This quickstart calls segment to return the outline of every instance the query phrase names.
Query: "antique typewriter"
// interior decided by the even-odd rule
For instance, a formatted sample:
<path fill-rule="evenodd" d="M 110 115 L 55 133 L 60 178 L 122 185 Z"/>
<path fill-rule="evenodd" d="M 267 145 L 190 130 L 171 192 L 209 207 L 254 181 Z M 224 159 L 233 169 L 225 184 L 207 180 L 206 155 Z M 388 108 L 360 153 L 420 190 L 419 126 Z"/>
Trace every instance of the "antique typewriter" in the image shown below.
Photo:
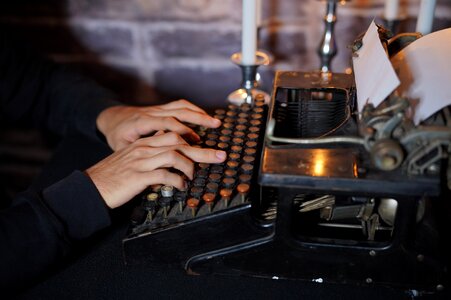
<path fill-rule="evenodd" d="M 166 186 L 145 192 L 133 214 L 129 232 L 123 243 L 125 261 L 130 264 L 147 262 L 162 263 L 184 268 L 190 274 L 208 273 L 246 275 L 281 279 L 285 278 L 324 282 L 353 283 L 365 285 L 381 284 L 402 288 L 418 294 L 443 290 L 448 280 L 442 233 L 449 209 L 445 200 L 449 197 L 450 167 L 446 157 L 450 151 L 451 131 L 451 114 L 449 108 L 442 111 L 419 128 L 399 116 L 409 107 L 405 99 L 392 97 L 383 108 L 366 107 L 358 121 L 355 112 L 355 85 L 352 75 L 311 72 L 277 72 L 269 108 L 258 95 L 253 104 L 232 105 L 214 112 L 224 123 L 219 129 L 198 128 L 202 146 L 227 150 L 230 155 L 224 164 L 196 164 L 196 176 L 185 193 Z"/>

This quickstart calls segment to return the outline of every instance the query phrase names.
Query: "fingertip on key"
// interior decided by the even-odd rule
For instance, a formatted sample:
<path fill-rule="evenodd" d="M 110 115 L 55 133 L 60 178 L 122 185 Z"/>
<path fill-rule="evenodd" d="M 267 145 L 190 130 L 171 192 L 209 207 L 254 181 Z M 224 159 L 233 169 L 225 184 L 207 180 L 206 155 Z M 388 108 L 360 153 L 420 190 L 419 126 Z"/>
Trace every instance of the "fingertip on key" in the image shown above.
<path fill-rule="evenodd" d="M 216 156 L 219 160 L 220 158 L 222 162 L 223 161 L 226 159 L 227 155 L 228 154 L 224 151 L 216 151 Z"/>

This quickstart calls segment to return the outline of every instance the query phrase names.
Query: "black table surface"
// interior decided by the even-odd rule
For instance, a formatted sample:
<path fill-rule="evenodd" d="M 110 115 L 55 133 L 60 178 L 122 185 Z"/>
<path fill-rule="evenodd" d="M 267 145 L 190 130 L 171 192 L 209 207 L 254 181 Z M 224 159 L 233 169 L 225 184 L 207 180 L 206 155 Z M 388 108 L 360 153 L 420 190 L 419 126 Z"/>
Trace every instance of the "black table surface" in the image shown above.
<path fill-rule="evenodd" d="M 18 298 L 23 299 L 195 299 L 316 299 L 410 299 L 409 295 L 402 291 L 383 286 L 362 286 L 309 282 L 297 280 L 276 280 L 265 278 L 217 275 L 213 274 L 187 275 L 181 267 L 170 268 L 159 264 L 125 265 L 122 257 L 121 242 L 126 233 L 128 216 L 121 218 L 121 209 L 114 213 L 119 217 L 110 228 L 95 237 L 75 252 L 74 257 L 62 263 L 57 269 L 40 279 L 38 283 L 23 292 Z M 64 139 L 56 151 L 53 158 L 31 187 L 37 189 L 48 185 L 67 175 L 74 169 L 84 169 L 110 153 L 108 147 L 100 141 L 79 135 L 73 135 Z"/>

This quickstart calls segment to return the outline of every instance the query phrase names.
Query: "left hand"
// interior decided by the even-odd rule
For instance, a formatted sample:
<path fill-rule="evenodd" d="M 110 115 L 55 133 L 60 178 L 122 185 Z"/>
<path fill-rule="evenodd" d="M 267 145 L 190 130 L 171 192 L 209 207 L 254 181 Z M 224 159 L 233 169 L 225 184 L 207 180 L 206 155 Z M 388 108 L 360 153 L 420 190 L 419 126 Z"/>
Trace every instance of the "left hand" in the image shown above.
<path fill-rule="evenodd" d="M 154 133 L 158 131 L 172 131 L 196 141 L 200 137 L 190 128 L 181 122 L 186 122 L 211 128 L 218 128 L 221 124 L 220 120 L 211 117 L 203 110 L 186 100 L 179 100 L 162 105 L 142 107 L 124 106 L 117 106 L 108 108 L 101 112 L 97 119 L 97 126 L 99 130 L 105 136 L 110 147 L 115 151 L 123 148 L 140 138 Z"/>

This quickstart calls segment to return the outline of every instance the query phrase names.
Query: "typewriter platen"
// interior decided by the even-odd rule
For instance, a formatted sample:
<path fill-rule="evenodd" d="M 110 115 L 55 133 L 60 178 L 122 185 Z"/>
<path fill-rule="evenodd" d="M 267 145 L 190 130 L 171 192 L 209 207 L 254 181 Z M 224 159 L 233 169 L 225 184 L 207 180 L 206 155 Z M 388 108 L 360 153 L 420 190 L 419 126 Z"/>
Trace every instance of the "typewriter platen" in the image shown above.
<path fill-rule="evenodd" d="M 162 191 L 146 194 L 137 210 L 128 236 L 122 241 L 126 263 L 160 262 L 182 267 L 191 274 L 208 272 L 276 278 L 299 279 L 320 282 L 355 283 L 364 285 L 383 284 L 421 292 L 433 292 L 444 289 L 448 279 L 440 229 L 446 216 L 446 177 L 450 119 L 449 109 L 431 121 L 434 127 L 418 129 L 396 118 L 400 109 L 405 109 L 402 99 L 391 99 L 382 112 L 368 107 L 361 122 L 355 118 L 355 89 L 352 75 L 330 73 L 326 79 L 322 73 L 276 72 L 270 108 L 257 99 L 254 106 L 244 105 L 216 111 L 217 116 L 223 119 L 223 126 L 217 130 L 200 130 L 204 145 L 228 150 L 229 158 L 224 165 L 198 165 L 195 178 L 186 194 Z M 425 133 L 441 127 L 430 141 Z"/>

